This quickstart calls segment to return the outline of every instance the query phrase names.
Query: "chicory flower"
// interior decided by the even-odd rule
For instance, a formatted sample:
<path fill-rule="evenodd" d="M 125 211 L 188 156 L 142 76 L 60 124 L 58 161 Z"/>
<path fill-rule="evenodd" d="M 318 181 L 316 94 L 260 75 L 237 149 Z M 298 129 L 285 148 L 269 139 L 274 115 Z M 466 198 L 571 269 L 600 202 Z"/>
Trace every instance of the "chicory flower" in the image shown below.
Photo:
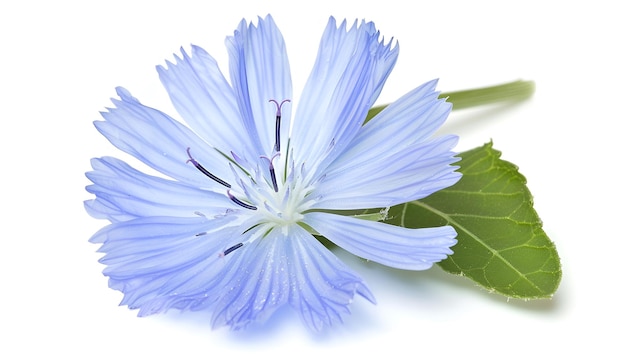
<path fill-rule="evenodd" d="M 94 125 L 111 143 L 164 175 L 148 175 L 113 157 L 93 158 L 88 191 L 96 197 L 84 203 L 90 215 L 111 221 L 91 238 L 105 255 L 101 259 L 111 287 L 124 293 L 122 303 L 144 316 L 172 309 L 187 310 L 212 309 L 214 325 L 241 329 L 253 322 L 262 322 L 283 305 L 293 306 L 310 329 L 319 330 L 341 321 L 356 294 L 376 302 L 365 282 L 314 237 L 320 235 L 359 257 L 400 269 L 423 270 L 450 254 L 457 233 L 449 226 L 413 230 L 351 215 L 357 210 L 388 207 L 418 199 L 454 184 L 461 176 L 454 168 L 456 136 L 432 137 L 447 117 L 451 105 L 438 98 L 434 80 L 414 89 L 365 124 L 366 115 L 378 96 L 398 57 L 398 45 L 383 41 L 372 22 L 337 23 L 331 17 L 323 35 L 314 67 L 297 104 L 293 100 L 289 65 L 283 37 L 269 15 L 254 25 L 244 21 L 226 42 L 230 59 L 230 82 L 221 73 L 214 58 L 196 45 L 157 72 L 184 124 L 162 112 L 142 104 L 125 89 L 117 88 L 119 97 Z"/>

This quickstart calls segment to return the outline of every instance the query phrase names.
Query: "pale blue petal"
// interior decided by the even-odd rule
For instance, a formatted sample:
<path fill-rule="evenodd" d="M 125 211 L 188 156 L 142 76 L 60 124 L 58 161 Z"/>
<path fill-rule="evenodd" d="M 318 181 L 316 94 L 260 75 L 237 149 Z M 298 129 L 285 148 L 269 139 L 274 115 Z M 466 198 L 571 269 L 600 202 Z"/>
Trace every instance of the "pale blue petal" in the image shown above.
<path fill-rule="evenodd" d="M 211 290 L 215 289 L 211 284 L 224 268 L 219 252 L 232 245 L 237 228 L 232 225 L 234 217 L 225 217 L 209 219 L 202 217 L 188 218 L 148 217 L 110 225 L 97 232 L 90 241 L 103 244 L 98 251 L 107 253 L 100 261 L 107 266 L 103 273 L 109 277 L 109 285 L 113 288 L 124 292 L 124 298 L 121 304 L 127 305 L 132 309 L 140 309 L 139 315 L 146 315 L 164 311 L 170 308 L 186 309 L 194 305 L 204 305 Z M 199 274 L 203 276 L 203 286 L 185 290 L 164 290 L 164 286 L 177 287 Z"/>
<path fill-rule="evenodd" d="M 332 163 L 328 170 L 340 167 L 345 167 L 349 165 L 358 166 L 381 157 L 392 155 L 414 144 L 428 140 L 445 121 L 451 109 L 451 104 L 442 99 L 438 99 L 439 92 L 435 91 L 437 81 L 433 80 L 418 87 L 389 105 L 375 117 L 364 125 L 346 151 Z"/>
<path fill-rule="evenodd" d="M 196 169 L 192 164 L 187 162 L 189 158 L 186 151 L 189 147 L 195 159 L 214 174 L 228 181 L 232 175 L 226 159 L 186 127 L 160 111 L 144 106 L 127 91 L 122 88 L 117 88 L 117 92 L 120 98 L 111 100 L 117 107 L 101 114 L 107 121 L 98 121 L 94 123 L 99 131 L 113 144 L 120 149 L 132 155 L 160 172 L 185 183 L 199 187 L 215 188 L 222 189 L 220 185 L 210 179 Z"/>
<path fill-rule="evenodd" d="M 430 81 L 407 94 L 397 101 L 391 104 L 363 127 L 347 150 L 328 167 L 324 177 L 312 195 L 319 198 L 316 208 L 350 209 L 380 207 L 386 207 L 422 198 L 456 183 L 461 176 L 451 164 L 459 160 L 452 150 L 458 139 L 454 136 L 448 136 L 435 139 L 428 139 L 442 125 L 450 111 L 450 104 L 438 98 L 439 93 L 435 91 L 436 81 Z"/>
<path fill-rule="evenodd" d="M 228 325 L 235 329 L 240 329 L 255 321 L 262 322 L 288 301 L 297 310 L 305 323 L 313 330 L 318 331 L 335 323 L 341 322 L 342 316 L 350 312 L 348 308 L 356 292 L 374 303 L 374 298 L 361 279 L 343 264 L 313 237 L 299 226 L 292 225 L 285 234 L 280 229 L 272 231 L 269 235 L 250 244 L 251 245 L 230 255 L 238 257 L 230 261 L 225 280 L 229 280 L 215 307 L 214 326 Z M 236 274 L 245 271 L 246 275 Z"/>
<path fill-rule="evenodd" d="M 270 234 L 266 237 L 252 242 L 231 254 L 232 260 L 227 263 L 226 272 L 221 282 L 222 288 L 214 308 L 212 323 L 213 327 L 228 326 L 235 330 L 246 328 L 252 322 L 262 323 L 272 315 L 275 311 L 288 302 L 290 290 L 290 282 L 287 268 L 290 260 L 286 251 L 285 238 Z"/>
<path fill-rule="evenodd" d="M 459 160 L 451 149 L 457 144 L 457 136 L 444 136 L 437 139 L 403 148 L 401 152 L 391 152 L 387 155 L 364 162 L 357 160 L 351 162 L 345 167 L 332 168 L 317 185 L 311 196 L 318 199 L 313 208 L 332 209 L 359 209 L 391 206 L 422 198 L 456 183 L 462 175 L 454 170 L 458 169 L 451 164 Z"/>
<path fill-rule="evenodd" d="M 453 252 L 450 247 L 456 244 L 456 232 L 451 226 L 417 229 L 410 229 L 377 222 L 321 212 L 311 212 L 306 214 L 303 221 L 325 237 L 344 249 L 360 257 L 391 267 L 410 270 L 422 270 L 430 268 L 433 263 L 441 261 Z"/>
<path fill-rule="evenodd" d="M 228 198 L 225 193 L 217 193 L 185 185 L 179 182 L 148 175 L 136 170 L 119 159 L 108 157 L 92 160 L 93 171 L 86 173 L 87 177 L 95 184 L 87 186 L 87 191 L 96 195 L 96 199 L 90 200 L 85 203 L 91 215 L 100 218 L 105 218 L 115 222 L 146 216 L 176 216 L 185 217 L 202 215 L 209 216 L 222 215 L 233 210 L 234 205 Z"/>
<path fill-rule="evenodd" d="M 295 226 L 292 234 L 286 242 L 288 253 L 292 260 L 289 270 L 291 277 L 292 288 L 290 302 L 299 312 L 301 317 L 310 329 L 318 331 L 341 322 L 343 316 L 350 313 L 349 306 L 352 302 L 355 294 L 358 294 L 375 304 L 374 297 L 363 280 L 313 237 L 299 226 Z"/>
<path fill-rule="evenodd" d="M 291 143 L 294 150 L 294 158 L 297 163 L 305 163 L 311 171 L 320 171 L 337 156 L 343 152 L 360 129 L 368 111 L 376 99 L 384 82 L 394 65 L 398 55 L 398 47 L 391 48 L 391 44 L 384 44 L 372 23 L 355 24 L 348 30 L 344 21 L 338 29 L 332 17 L 321 40 L 317 59 L 311 74 L 305 86 L 295 117 Z"/>
<path fill-rule="evenodd" d="M 207 143 L 225 153 L 234 152 L 241 156 L 250 158 L 253 153 L 249 145 L 249 140 L 242 121 L 234 91 L 223 75 L 214 59 L 200 47 L 192 46 L 191 57 L 181 48 L 182 58 L 175 56 L 175 63 L 167 62 L 167 69 L 161 66 L 157 67 L 162 83 L 166 88 L 173 104 L 182 117 Z"/>
<path fill-rule="evenodd" d="M 275 141 L 276 105 L 268 101 L 273 100 L 280 102 L 286 99 L 292 99 L 292 87 L 289 63 L 283 38 L 270 15 L 263 19 L 259 18 L 257 27 L 242 21 L 233 36 L 227 38 L 226 43 L 230 57 L 230 67 L 231 81 L 235 91 L 244 126 L 248 134 L 248 140 L 255 150 L 257 156 L 271 156 Z M 286 148 L 290 126 L 291 110 L 291 102 L 282 107 L 281 142 L 281 148 Z"/>

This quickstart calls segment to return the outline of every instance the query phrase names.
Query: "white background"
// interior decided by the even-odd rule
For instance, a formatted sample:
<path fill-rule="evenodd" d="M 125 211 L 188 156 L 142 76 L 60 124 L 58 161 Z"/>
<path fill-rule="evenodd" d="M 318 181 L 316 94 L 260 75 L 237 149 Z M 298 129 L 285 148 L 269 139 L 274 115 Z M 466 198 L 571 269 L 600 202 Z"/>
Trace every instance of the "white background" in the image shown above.
<path fill-rule="evenodd" d="M 625 315 L 623 306 L 624 190 L 622 185 L 624 102 L 624 18 L 615 1 L 521 1 L 292 1 L 145 1 L 26 1 L 0 5 L 0 141 L 1 189 L 0 302 L 0 356 L 160 357 L 306 355 L 349 353 L 351 357 L 399 353 L 403 356 L 565 356 L 577 353 L 599 357 L 619 355 Z M 84 190 L 90 157 L 119 154 L 92 126 L 120 84 L 143 102 L 176 116 L 153 68 L 192 42 L 205 48 L 226 68 L 225 36 L 230 35 L 242 18 L 253 20 L 271 12 L 287 41 L 296 92 L 304 83 L 328 17 L 373 20 L 386 39 L 393 37 L 401 43 L 400 58 L 379 101 L 386 104 L 424 81 L 440 77 L 439 89 L 449 91 L 492 85 L 519 79 L 536 80 L 537 90 L 533 99 L 520 105 L 454 112 L 443 131 L 460 134 L 459 150 L 471 149 L 492 139 L 504 158 L 518 165 L 535 197 L 535 206 L 562 258 L 564 280 L 553 299 L 529 302 L 511 300 L 483 291 L 467 280 L 445 274 L 439 268 L 414 274 L 364 264 L 346 257 L 347 262 L 367 280 L 378 300 L 378 306 L 357 298 L 345 324 L 318 336 L 309 334 L 292 312 L 281 313 L 264 326 L 244 332 L 210 329 L 208 314 L 169 314 L 137 319 L 136 313 L 118 305 L 122 294 L 108 288 L 95 246 L 86 240 L 105 223 L 88 217 L 81 202 L 91 197 Z"/>

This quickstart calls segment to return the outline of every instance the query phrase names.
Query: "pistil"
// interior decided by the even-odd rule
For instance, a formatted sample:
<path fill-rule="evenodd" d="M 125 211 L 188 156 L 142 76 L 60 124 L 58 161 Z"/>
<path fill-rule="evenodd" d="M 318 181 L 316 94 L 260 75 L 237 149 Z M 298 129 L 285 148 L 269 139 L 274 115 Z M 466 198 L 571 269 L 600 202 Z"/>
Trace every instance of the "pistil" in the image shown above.
<path fill-rule="evenodd" d="M 277 107 L 276 114 L 275 135 L 275 145 L 274 147 L 276 152 L 280 152 L 281 148 L 280 147 L 280 134 L 281 120 L 282 114 L 281 110 L 282 106 L 285 102 L 291 102 L 291 100 L 287 99 L 283 100 L 282 102 L 278 103 L 278 101 L 272 99 L 268 101 L 271 102 L 275 103 L 276 107 Z"/>

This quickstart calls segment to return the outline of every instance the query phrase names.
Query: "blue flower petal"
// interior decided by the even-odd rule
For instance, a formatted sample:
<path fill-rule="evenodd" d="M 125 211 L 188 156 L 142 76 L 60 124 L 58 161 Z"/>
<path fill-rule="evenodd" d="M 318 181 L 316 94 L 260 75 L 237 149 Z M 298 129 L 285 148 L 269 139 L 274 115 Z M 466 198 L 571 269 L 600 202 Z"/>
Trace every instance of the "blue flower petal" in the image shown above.
<path fill-rule="evenodd" d="M 450 110 L 450 104 L 438 98 L 439 93 L 435 91 L 436 81 L 431 81 L 417 88 L 390 105 L 364 126 L 347 149 L 331 164 L 312 195 L 319 198 L 315 208 L 353 209 L 391 206 L 425 197 L 440 189 L 453 185 L 461 176 L 451 164 L 459 160 L 452 150 L 457 142 L 456 136 L 446 136 L 434 139 L 428 139 L 444 122 Z"/>
<path fill-rule="evenodd" d="M 182 57 L 175 56 L 175 63 L 167 62 L 167 68 L 161 66 L 157 67 L 161 80 L 177 110 L 190 127 L 208 143 L 224 153 L 234 152 L 243 157 L 250 157 L 257 154 L 250 149 L 250 142 L 243 125 L 234 90 L 224 77 L 215 60 L 205 51 L 200 47 L 192 46 L 191 57 L 181 48 Z"/>
<path fill-rule="evenodd" d="M 298 106 L 291 141 L 294 151 L 294 158 L 297 163 L 305 163 L 311 171 L 320 171 L 345 149 L 360 129 L 368 111 L 376 99 L 397 58 L 398 47 L 391 48 L 391 44 L 385 45 L 379 38 L 379 34 L 372 23 L 355 24 L 347 31 L 345 20 L 338 29 L 332 17 L 323 36 L 315 65 L 303 91 L 302 99 Z"/>
<path fill-rule="evenodd" d="M 162 216 L 197 217 L 198 213 L 207 216 L 221 215 L 233 209 L 232 203 L 225 194 L 208 191 L 193 187 L 174 181 L 145 174 L 131 167 L 122 161 L 112 157 L 106 157 L 92 160 L 93 171 L 85 174 L 95 184 L 87 186 L 87 191 L 96 195 L 96 199 L 90 200 L 85 203 L 90 214 L 97 217 L 109 219 L 113 222 L 124 221 L 145 216 Z"/>
<path fill-rule="evenodd" d="M 375 304 L 375 298 L 361 278 L 350 269 L 313 237 L 303 229 L 297 226 L 287 243 L 290 256 L 293 262 L 290 268 L 293 286 L 290 302 L 300 313 L 302 320 L 313 330 L 320 331 L 334 324 L 342 322 L 342 316 L 349 313 L 349 305 L 356 293 Z"/>
<path fill-rule="evenodd" d="M 217 299 L 212 320 L 213 327 L 228 326 L 235 330 L 241 329 L 253 322 L 263 322 L 268 318 L 279 308 L 288 302 L 290 287 L 289 276 L 287 270 L 289 259 L 285 250 L 284 240 L 276 239 L 275 234 L 252 242 L 231 254 L 232 258 L 228 263 L 221 281 L 222 289 Z"/>
<path fill-rule="evenodd" d="M 94 122 L 98 130 L 113 144 L 120 149 L 132 155 L 160 172 L 185 183 L 199 187 L 218 188 L 222 187 L 198 171 L 191 163 L 187 163 L 189 158 L 186 151 L 189 147 L 195 159 L 219 177 L 228 181 L 232 175 L 226 160 L 222 155 L 210 147 L 191 130 L 160 111 L 144 106 L 126 90 L 122 88 L 117 88 L 117 92 L 120 98 L 111 100 L 117 107 L 101 114 L 107 120 Z"/>
<path fill-rule="evenodd" d="M 410 229 L 377 222 L 321 212 L 312 212 L 305 214 L 303 221 L 325 237 L 344 249 L 360 257 L 391 267 L 410 270 L 422 270 L 430 268 L 433 263 L 441 261 L 453 252 L 449 248 L 456 244 L 456 232 L 451 226 L 417 229 Z"/>
<path fill-rule="evenodd" d="M 273 100 L 280 102 L 286 99 L 292 99 L 292 87 L 289 63 L 283 38 L 272 17 L 268 15 L 265 19 L 259 18 L 257 27 L 242 21 L 233 36 L 227 38 L 226 43 L 230 57 L 230 69 L 231 79 L 242 116 L 244 126 L 248 134 L 248 140 L 255 149 L 257 156 L 271 156 L 275 141 L 275 121 L 277 112 L 276 105 L 268 101 Z M 281 148 L 286 148 L 287 144 L 291 115 L 291 105 L 286 105 L 282 107 Z"/>
<path fill-rule="evenodd" d="M 297 225 L 291 225 L 288 234 L 279 229 L 273 231 L 266 236 L 253 242 L 244 250 L 238 251 L 236 259 L 229 262 L 225 280 L 228 280 L 215 307 L 214 326 L 228 325 L 235 329 L 243 328 L 253 321 L 261 322 L 268 318 L 274 311 L 288 302 L 297 309 L 305 323 L 313 330 L 318 331 L 335 323 L 340 323 L 343 315 L 349 313 L 348 307 L 356 292 L 374 303 L 374 298 L 361 279 L 356 275 L 306 231 Z"/>
<path fill-rule="evenodd" d="M 345 167 L 330 168 L 311 195 L 318 199 L 313 208 L 332 209 L 361 209 L 387 207 L 423 198 L 437 191 L 455 184 L 462 177 L 451 164 L 459 160 L 451 150 L 457 142 L 457 136 L 446 136 L 437 139 L 403 148 L 401 152 L 390 152 L 385 155 L 368 161 L 354 160 Z"/>
<path fill-rule="evenodd" d="M 449 115 L 452 105 L 442 99 L 438 99 L 439 93 L 435 89 L 438 80 L 433 80 L 416 88 L 388 106 L 367 123 L 363 127 L 345 152 L 333 162 L 332 167 L 342 167 L 356 162 L 360 163 L 374 160 L 378 157 L 392 154 L 402 150 L 406 147 L 428 140 L 445 121 Z"/>
<path fill-rule="evenodd" d="M 125 293 L 122 303 L 133 309 L 140 309 L 139 316 L 161 312 L 171 308 L 185 309 L 195 305 L 204 305 L 209 298 L 213 283 L 224 268 L 224 258 L 218 254 L 226 248 L 232 246 L 233 240 L 237 240 L 236 226 L 232 226 L 234 217 L 225 217 L 209 219 L 204 217 L 186 218 L 160 217 L 148 217 L 112 224 L 102 229 L 93 236 L 90 241 L 103 244 L 98 251 L 106 253 L 100 261 L 107 266 L 103 273 L 109 277 L 109 286 Z M 179 290 L 175 289 L 197 276 L 202 276 L 202 286 Z M 164 287 L 173 287 L 169 291 Z"/>

